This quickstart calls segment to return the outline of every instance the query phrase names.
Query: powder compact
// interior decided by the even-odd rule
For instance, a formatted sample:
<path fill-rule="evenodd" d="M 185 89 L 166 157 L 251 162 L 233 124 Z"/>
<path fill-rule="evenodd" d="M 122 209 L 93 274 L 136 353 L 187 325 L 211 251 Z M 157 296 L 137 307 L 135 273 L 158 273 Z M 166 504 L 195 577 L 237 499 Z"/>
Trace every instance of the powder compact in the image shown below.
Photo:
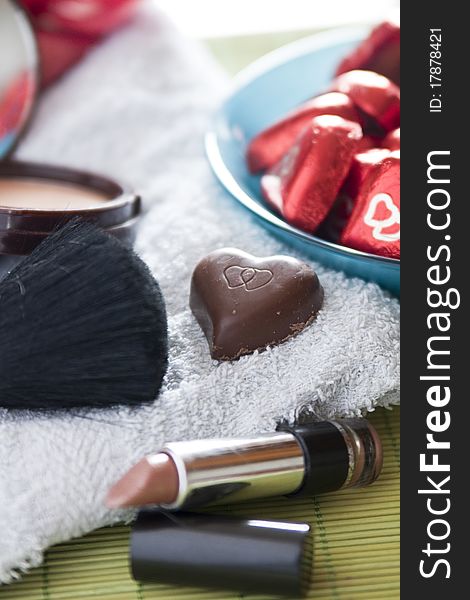
<path fill-rule="evenodd" d="M 14 0 L 3 0 L 0 5 L 0 54 L 2 58 L 0 66 L 0 279 L 60 225 L 76 217 L 93 222 L 128 245 L 132 244 L 140 211 L 140 198 L 121 184 L 101 175 L 70 169 L 60 166 L 16 161 L 13 156 L 16 146 L 27 127 L 38 95 L 39 85 L 39 59 L 34 33 L 26 13 Z"/>

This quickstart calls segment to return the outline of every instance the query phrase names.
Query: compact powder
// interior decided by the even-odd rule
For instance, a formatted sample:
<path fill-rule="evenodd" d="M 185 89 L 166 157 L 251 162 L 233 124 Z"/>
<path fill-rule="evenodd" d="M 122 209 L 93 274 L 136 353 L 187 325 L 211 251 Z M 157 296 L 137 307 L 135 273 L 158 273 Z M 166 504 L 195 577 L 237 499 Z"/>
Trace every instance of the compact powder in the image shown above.
<path fill-rule="evenodd" d="M 50 165 L 7 160 L 0 163 L 0 262 L 5 262 L 5 256 L 27 256 L 51 233 L 72 219 L 79 218 L 93 223 L 118 239 L 127 246 L 132 246 L 135 238 L 137 221 L 141 211 L 140 197 L 113 180 L 91 172 L 79 171 Z"/>
<path fill-rule="evenodd" d="M 102 192 L 89 188 L 63 182 L 55 182 L 42 179 L 0 178 L 0 207 L 5 208 L 49 211 L 60 210 L 73 210 L 101 208 L 111 199 Z"/>

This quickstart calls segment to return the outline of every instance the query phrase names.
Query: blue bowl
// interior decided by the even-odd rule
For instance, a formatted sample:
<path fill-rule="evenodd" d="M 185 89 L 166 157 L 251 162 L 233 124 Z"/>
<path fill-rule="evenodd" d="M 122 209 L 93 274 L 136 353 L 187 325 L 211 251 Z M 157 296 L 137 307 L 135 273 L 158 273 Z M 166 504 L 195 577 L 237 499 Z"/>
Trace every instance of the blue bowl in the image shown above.
<path fill-rule="evenodd" d="M 400 287 L 400 261 L 355 250 L 324 240 L 290 225 L 270 209 L 261 196 L 258 177 L 250 174 L 245 164 L 245 151 L 247 143 L 252 137 L 302 102 L 312 96 L 325 90 L 330 83 L 336 66 L 345 55 L 367 35 L 368 29 L 357 28 L 323 33 L 292 43 L 269 54 L 255 62 L 236 77 L 234 90 L 222 105 L 215 115 L 212 128 L 206 135 L 206 150 L 209 161 L 215 174 L 227 191 L 258 218 L 262 224 L 287 243 L 297 247 L 317 261 L 351 275 L 374 281 L 398 296 Z"/>

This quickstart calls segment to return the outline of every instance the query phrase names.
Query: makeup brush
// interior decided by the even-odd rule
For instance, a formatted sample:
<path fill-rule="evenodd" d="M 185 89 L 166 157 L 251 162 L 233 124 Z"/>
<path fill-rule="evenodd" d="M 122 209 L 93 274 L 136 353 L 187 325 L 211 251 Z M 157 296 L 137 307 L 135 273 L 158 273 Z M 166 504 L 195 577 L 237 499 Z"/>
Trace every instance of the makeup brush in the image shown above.
<path fill-rule="evenodd" d="M 153 400 L 159 392 L 167 366 L 167 325 L 164 301 L 158 284 L 140 258 L 114 238 L 89 223 L 72 221 L 46 239 L 0 283 L 0 406 L 19 409 L 58 409 L 83 406 L 102 407 L 117 404 L 132 405 Z"/>

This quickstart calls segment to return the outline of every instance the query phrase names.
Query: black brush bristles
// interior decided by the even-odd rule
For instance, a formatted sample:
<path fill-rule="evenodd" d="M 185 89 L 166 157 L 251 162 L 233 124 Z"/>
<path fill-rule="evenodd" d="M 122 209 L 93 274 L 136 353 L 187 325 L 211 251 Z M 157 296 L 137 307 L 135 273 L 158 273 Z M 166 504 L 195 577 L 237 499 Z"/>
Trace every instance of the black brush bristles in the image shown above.
<path fill-rule="evenodd" d="M 166 312 L 160 288 L 147 267 L 135 253 L 101 230 L 87 223 L 74 221 L 68 224 L 45 240 L 0 283 L 0 406 L 18 409 L 61 409 L 71 407 L 102 407 L 117 404 L 132 405 L 156 399 L 167 367 L 168 346 Z"/>

